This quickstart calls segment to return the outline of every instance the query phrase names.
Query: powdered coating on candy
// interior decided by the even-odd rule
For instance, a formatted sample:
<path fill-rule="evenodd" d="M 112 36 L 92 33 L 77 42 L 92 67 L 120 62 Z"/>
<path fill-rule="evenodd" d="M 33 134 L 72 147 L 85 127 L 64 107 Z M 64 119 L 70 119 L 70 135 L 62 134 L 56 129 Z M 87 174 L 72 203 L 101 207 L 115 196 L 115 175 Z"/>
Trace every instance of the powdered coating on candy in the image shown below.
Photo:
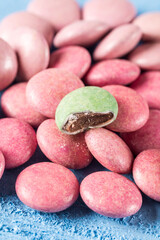
<path fill-rule="evenodd" d="M 80 20 L 74 22 L 60 30 L 56 35 L 53 41 L 54 45 L 57 47 L 61 47 L 73 45 L 79 45 L 87 47 L 88 46 L 92 45 L 98 41 L 103 35 L 109 31 L 109 28 L 107 24 L 100 21 L 90 21 Z"/>
<path fill-rule="evenodd" d="M 96 172 L 89 175 L 83 180 L 80 186 L 80 193 L 83 200 L 89 208 L 98 213 L 109 217 L 120 218 L 130 216 L 138 212 L 141 207 L 142 203 L 142 197 L 140 192 L 134 183 L 125 177 L 116 173 L 110 172 L 106 172 L 102 171 L 100 172 Z"/>
<path fill-rule="evenodd" d="M 133 24 L 134 24 L 140 28 L 143 34 L 143 40 L 148 41 L 159 41 L 160 39 L 160 12 L 148 12 L 143 14 L 142 14 L 135 18 L 133 22 Z"/>
<path fill-rule="evenodd" d="M 70 92 L 78 88 L 80 88 L 84 86 L 83 82 L 75 75 L 65 70 L 61 69 L 47 69 L 37 74 L 33 77 L 30 80 L 27 85 L 26 92 L 27 100 L 30 105 L 37 111 L 41 113 L 43 115 L 50 118 L 54 118 L 55 116 L 55 112 L 58 105 L 63 97 Z"/>
<path fill-rule="evenodd" d="M 135 16 L 136 14 L 136 10 L 134 6 L 130 1 L 126 0 L 91 0 L 87 2 L 86 2 L 83 7 L 83 13 L 82 11 L 83 17 L 83 19 L 88 20 L 98 20 L 106 23 L 112 28 L 114 28 L 123 24 L 126 23 L 130 22 Z"/>
<path fill-rule="evenodd" d="M 159 149 L 160 147 L 160 129 L 159 125 L 160 121 L 160 111 L 158 110 L 150 110 L 150 113 L 149 118 L 146 124 L 140 129 L 136 131 L 128 133 L 122 133 L 121 136 L 130 148 L 133 153 L 137 155 L 138 154 L 144 150 L 151 149 L 156 148 L 154 149 Z"/>
<path fill-rule="evenodd" d="M 57 50 L 52 53 L 50 57 L 49 69 L 50 68 L 61 68 L 65 69 L 70 72 L 74 73 L 76 75 L 80 78 L 82 78 L 88 70 L 91 64 L 91 57 L 89 53 L 85 48 L 78 46 L 68 46 L 70 47 L 65 47 Z"/>
<path fill-rule="evenodd" d="M 3 155 L 1 151 L 0 152 L 0 180 L 2 176 L 5 168 L 5 160 Z"/>
<path fill-rule="evenodd" d="M 18 65 L 19 63 L 17 77 L 19 81 L 27 81 L 33 76 L 37 73 L 47 68 L 49 61 L 50 56 L 49 49 L 47 42 L 42 34 L 38 32 L 31 28 L 25 27 L 19 27 L 21 28 L 17 28 L 14 32 L 14 37 L 12 37 L 12 46 L 16 52 L 18 59 Z"/>
<path fill-rule="evenodd" d="M 105 167 L 110 170 L 114 172 L 126 174 L 131 172 L 131 169 L 133 160 L 133 156 L 129 148 L 123 140 L 116 134 L 106 129 L 100 128 L 99 129 L 95 129 L 87 131 L 85 134 L 85 138 L 87 145 L 89 149 L 92 154 L 96 159 L 98 161 Z"/>
<path fill-rule="evenodd" d="M 101 61 L 93 65 L 88 72 L 85 77 L 85 83 L 88 85 L 93 86 L 97 86 L 102 87 L 102 86 L 114 84 L 125 85 L 129 84 L 135 80 L 136 80 L 140 73 L 140 68 L 135 64 L 126 60 L 122 59 L 115 59 L 111 60 L 107 60 Z"/>
<path fill-rule="evenodd" d="M 107 126 L 107 128 L 113 131 L 120 132 L 130 132 L 135 131 L 143 127 L 146 123 L 149 117 L 149 110 L 148 105 L 145 99 L 142 98 L 137 92 L 132 89 L 128 87 L 117 85 L 112 85 L 108 86 L 102 87 L 111 93 L 115 98 L 117 100 L 118 106 L 118 114 L 116 119 L 114 122 Z"/>
<path fill-rule="evenodd" d="M 73 173 L 68 169 L 60 165 L 52 163 L 46 162 L 42 162 L 40 163 L 34 164 L 28 167 L 21 172 L 18 177 L 16 181 L 16 192 L 20 200 L 25 204 L 30 207 L 39 211 L 48 212 L 58 212 L 66 209 L 72 205 L 77 199 L 79 194 L 79 184 L 77 179 Z"/>
<path fill-rule="evenodd" d="M 95 60 L 110 59 L 121 57 L 130 52 L 139 42 L 141 38 L 142 34 L 142 33 L 139 27 L 132 24 L 126 24 L 118 27 L 113 30 L 102 40 L 100 42 L 96 47 L 93 53 L 93 57 Z"/>
<path fill-rule="evenodd" d="M 140 77 L 133 83 L 132 83 L 130 87 L 132 88 L 142 96 L 147 101 L 150 108 L 156 109 L 160 109 L 160 91 L 159 93 L 160 85 L 160 72 L 158 71 L 151 71 L 141 74 Z"/>
<path fill-rule="evenodd" d="M 73 91 L 65 96 L 61 101 L 56 110 L 56 123 L 59 129 L 63 132 L 69 134 L 76 134 L 84 131 L 90 128 L 102 127 L 107 125 L 115 120 L 118 112 L 118 106 L 116 101 L 114 97 L 110 93 L 105 90 L 101 88 L 95 87 L 84 87 Z"/>
<path fill-rule="evenodd" d="M 0 40 L 0 90 L 2 90 L 9 86 L 14 80 L 16 76 L 18 67 L 16 54 L 15 53 L 12 48 L 8 45 L 8 43 L 1 39 Z"/>
<path fill-rule="evenodd" d="M 160 57 L 159 59 L 160 51 L 160 43 L 158 42 L 156 43 L 146 43 L 142 44 L 135 49 L 128 57 L 128 59 L 136 64 L 141 68 L 147 70 L 160 70 Z"/>
<path fill-rule="evenodd" d="M 138 155 L 134 161 L 133 168 L 133 177 L 135 182 L 142 192 L 144 193 L 151 198 L 157 201 L 160 201 L 160 149 L 150 149 L 142 152 Z"/>
<path fill-rule="evenodd" d="M 79 134 L 75 136 L 71 136 L 64 134 L 58 129 L 56 125 L 55 120 L 51 119 L 47 119 L 49 120 L 44 121 L 39 127 L 37 131 L 37 136 L 38 144 L 43 153 L 47 156 L 47 158 L 54 162 L 62 165 L 68 168 L 76 169 L 80 169 L 85 167 L 89 165 L 90 164 L 92 160 L 92 156 L 88 149 L 88 148 L 85 142 L 84 134 Z"/>
<path fill-rule="evenodd" d="M 37 143 L 35 131 L 33 129 L 29 124 L 21 120 L 12 118 L 2 118 L 4 119 L 0 119 L 0 150 L 3 154 L 5 158 L 5 167 L 8 169 L 17 167 L 23 164 L 28 161 L 35 151 L 36 149 Z"/>
<path fill-rule="evenodd" d="M 19 27 L 29 27 L 34 29 L 42 34 L 45 38 L 49 45 L 50 46 L 51 46 L 53 39 L 54 34 L 54 30 L 52 26 L 49 22 L 42 18 L 31 13 L 24 11 L 19 11 L 21 12 L 16 12 L 11 14 L 4 18 L 0 24 L 0 37 L 6 41 L 11 45 L 12 45 L 12 39 L 14 36 L 14 30 Z"/>
<path fill-rule="evenodd" d="M 1 100 L 1 107 L 4 113 L 7 117 L 14 117 L 25 121 L 32 125 L 34 127 L 38 127 L 46 118 L 41 114 L 33 109 L 28 103 L 26 97 L 26 89 L 27 83 L 20 83 L 16 84 L 7 89 L 2 95 Z"/>
<path fill-rule="evenodd" d="M 80 19 L 80 8 L 76 0 L 33 0 L 29 3 L 28 7 L 28 11 L 45 19 L 50 22 L 56 31 L 60 30 L 60 29 L 69 24 L 79 19 Z"/>

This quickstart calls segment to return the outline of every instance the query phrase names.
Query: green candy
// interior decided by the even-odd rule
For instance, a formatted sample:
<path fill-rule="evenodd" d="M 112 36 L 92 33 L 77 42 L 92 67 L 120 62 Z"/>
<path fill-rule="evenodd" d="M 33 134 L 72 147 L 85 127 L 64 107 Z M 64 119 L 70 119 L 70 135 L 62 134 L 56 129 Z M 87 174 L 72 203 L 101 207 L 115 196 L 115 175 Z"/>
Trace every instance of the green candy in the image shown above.
<path fill-rule="evenodd" d="M 94 128 L 103 127 L 109 124 L 115 120 L 117 116 L 118 110 L 118 106 L 117 102 L 113 96 L 109 92 L 102 88 L 89 86 L 90 87 L 83 87 L 75 90 L 66 95 L 61 101 L 57 108 L 55 118 L 56 123 L 59 129 L 63 132 L 69 134 L 76 134 L 84 131 L 90 128 Z"/>

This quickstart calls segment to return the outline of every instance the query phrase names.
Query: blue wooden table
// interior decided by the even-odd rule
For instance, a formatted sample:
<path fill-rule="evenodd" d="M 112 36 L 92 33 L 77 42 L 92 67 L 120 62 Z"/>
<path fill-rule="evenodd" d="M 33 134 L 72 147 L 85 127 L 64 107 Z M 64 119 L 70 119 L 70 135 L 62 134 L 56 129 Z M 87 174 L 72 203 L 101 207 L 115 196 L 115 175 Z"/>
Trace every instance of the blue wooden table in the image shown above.
<path fill-rule="evenodd" d="M 36 152 L 30 161 L 23 166 L 13 170 L 6 171 L 3 177 L 0 181 L 0 240 L 49 240 L 92 240 L 96 239 L 101 240 L 151 240 L 160 239 L 160 203 L 154 201 L 143 195 L 144 202 L 142 208 L 136 215 L 121 219 L 115 219 L 109 218 L 99 215 L 87 208 L 80 198 L 78 200 L 72 207 L 62 212 L 54 214 L 43 213 L 32 210 L 19 201 L 15 193 L 14 185 L 17 175 L 27 166 L 33 163 L 41 161 L 48 161 L 38 148 Z M 25 9 L 29 1 L 30 0 L 0 0 L 0 19 L 12 12 Z M 131 0 L 137 8 L 139 13 L 150 11 L 160 10 L 160 0 Z M 83 170 L 75 171 L 74 172 L 80 181 L 87 175 L 92 172 L 99 170 L 103 170 L 103 167 L 95 161 L 91 165 Z M 77 0 L 82 6 L 85 0 Z"/>

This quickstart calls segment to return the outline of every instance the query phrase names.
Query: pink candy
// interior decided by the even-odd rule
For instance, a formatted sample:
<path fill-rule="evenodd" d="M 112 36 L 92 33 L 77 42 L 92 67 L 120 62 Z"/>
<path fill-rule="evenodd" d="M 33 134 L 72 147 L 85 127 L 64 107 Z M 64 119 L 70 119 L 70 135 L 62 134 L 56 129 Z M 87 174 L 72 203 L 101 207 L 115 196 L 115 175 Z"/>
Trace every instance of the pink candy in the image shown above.
<path fill-rule="evenodd" d="M 101 41 L 100 42 L 96 48 L 93 53 L 93 56 L 95 60 L 109 59 L 116 58 L 123 56 L 131 51 L 139 42 L 141 38 L 142 34 L 140 28 L 132 24 L 126 24 L 118 27 L 113 30 Z"/>
<path fill-rule="evenodd" d="M 87 166 L 91 163 L 92 159 L 92 156 L 89 151 L 85 142 L 84 133 L 73 136 L 68 135 L 64 134 L 58 129 L 56 125 L 55 120 L 51 119 L 49 119 L 45 121 L 39 126 L 37 133 L 37 137 L 38 143 L 42 151 L 50 160 L 54 162 L 62 165 L 68 168 L 78 169 L 83 168 Z"/>
<path fill-rule="evenodd" d="M 3 155 L 1 151 L 0 152 L 0 180 L 2 176 L 5 168 L 5 160 Z"/>
<path fill-rule="evenodd" d="M 33 0 L 29 5 L 28 7 L 28 11 L 37 15 L 49 21 L 53 26 L 57 31 L 70 23 L 75 21 L 79 19 L 80 17 L 80 8 L 78 4 L 75 0 Z"/>
<path fill-rule="evenodd" d="M 0 40 L 0 90 L 2 90 L 9 86 L 14 80 L 15 76 L 16 78 L 17 70 L 18 67 L 16 55 L 13 50 L 6 42 L 1 39 Z"/>
<path fill-rule="evenodd" d="M 18 177 L 16 183 L 16 192 L 19 198 L 23 203 L 32 208 L 40 211 L 49 212 L 58 212 L 63 210 L 69 207 L 77 200 L 79 193 L 79 185 L 78 181 L 72 172 L 68 169 L 60 165 L 52 163 L 44 162 L 34 164 L 28 167 L 21 172 Z"/>
<path fill-rule="evenodd" d="M 44 37 L 38 32 L 33 29 L 29 28 L 21 27 L 22 28 L 17 28 L 14 33 L 16 35 L 13 39 L 13 47 L 17 53 L 19 65 L 18 74 L 18 80 L 21 81 L 27 81 L 33 76 L 37 73 L 47 68 L 47 67 L 49 63 L 49 48 L 47 43 Z"/>
<path fill-rule="evenodd" d="M 135 214 L 141 208 L 142 202 L 142 197 L 140 192 L 134 183 L 129 180 L 125 177 L 116 173 L 107 172 L 101 171 L 103 172 L 96 172 L 89 175 L 83 180 L 80 186 L 80 193 L 83 200 L 89 208 L 98 213 L 109 217 L 120 218 L 129 216 Z"/>
<path fill-rule="evenodd" d="M 79 20 L 65 27 L 58 32 L 54 39 L 54 42 L 53 42 L 56 47 L 62 47 L 72 45 L 74 45 L 89 46 L 93 44 L 101 38 L 109 29 L 108 25 L 105 24 L 105 23 L 97 21 L 89 21 Z"/>
<path fill-rule="evenodd" d="M 100 128 L 101 129 L 96 129 L 90 130 L 85 134 L 85 138 L 87 145 L 89 149 L 92 154 L 96 159 L 98 161 L 105 167 L 110 170 L 119 173 L 129 173 L 131 170 L 133 158 L 133 156 L 129 148 L 128 147 L 119 136 L 112 132 L 106 129 Z"/>
<path fill-rule="evenodd" d="M 136 14 L 136 10 L 132 4 L 132 3 L 127 0 L 93 0 L 86 2 L 83 8 L 83 18 L 86 20 L 98 20 L 106 23 L 112 28 L 116 27 L 125 23 L 127 23 L 131 21 L 135 16 Z"/>
<path fill-rule="evenodd" d="M 134 162 L 133 169 L 133 177 L 138 187 L 148 196 L 153 199 L 157 201 L 160 201 L 160 149 L 150 149 L 140 153 L 136 158 Z"/>
<path fill-rule="evenodd" d="M 51 54 L 49 67 L 52 68 L 62 68 L 73 73 L 79 77 L 80 78 L 82 78 L 88 70 L 91 64 L 91 57 L 89 53 L 85 48 L 78 46 L 68 46 L 70 47 L 65 47 L 57 50 L 55 51 Z"/>
<path fill-rule="evenodd" d="M 92 66 L 85 77 L 85 83 L 88 85 L 95 86 L 99 86 L 99 87 L 107 85 L 116 84 L 125 85 L 130 83 L 137 79 L 140 73 L 140 70 L 138 66 L 126 60 L 120 59 L 115 59 L 111 60 L 107 60 L 101 61 Z"/>
<path fill-rule="evenodd" d="M 143 127 L 147 121 L 149 117 L 149 111 L 147 103 L 140 95 L 133 90 L 127 87 L 116 85 L 112 85 L 108 86 L 102 87 L 111 93 L 116 99 L 118 103 L 118 115 L 115 121 L 106 127 L 109 129 L 113 131 L 120 132 L 131 132 L 139 129 Z"/>
<path fill-rule="evenodd" d="M 68 93 L 76 89 L 85 86 L 82 82 L 78 77 L 71 73 L 61 69 L 47 69 L 35 75 L 28 83 L 26 91 L 28 101 L 35 110 L 39 112 L 45 116 L 50 118 L 54 118 L 55 116 L 55 112 L 58 105 L 62 98 Z"/>
<path fill-rule="evenodd" d="M 158 110 L 150 110 L 150 113 L 149 118 L 147 122 L 143 127 L 136 131 L 128 133 L 122 133 L 121 135 L 123 139 L 127 144 L 130 148 L 133 153 L 138 154 L 144 150 L 151 149 L 156 148 L 154 149 L 159 149 L 160 147 L 160 130 L 159 126 L 160 120 L 160 111 Z"/>
<path fill-rule="evenodd" d="M 5 159 L 5 167 L 8 169 L 17 167 L 23 164 L 28 161 L 35 151 L 37 144 L 37 142 L 35 132 L 29 124 L 23 121 L 17 119 L 9 118 L 2 118 L 4 119 L 0 119 L 0 150 L 3 154 Z"/>
<path fill-rule="evenodd" d="M 1 107 L 3 111 L 7 117 L 14 117 L 25 121 L 32 125 L 34 127 L 38 127 L 46 118 L 41 114 L 34 110 L 28 103 L 26 97 L 26 89 L 27 83 L 20 83 L 16 84 L 7 89 L 3 94 L 1 98 Z"/>

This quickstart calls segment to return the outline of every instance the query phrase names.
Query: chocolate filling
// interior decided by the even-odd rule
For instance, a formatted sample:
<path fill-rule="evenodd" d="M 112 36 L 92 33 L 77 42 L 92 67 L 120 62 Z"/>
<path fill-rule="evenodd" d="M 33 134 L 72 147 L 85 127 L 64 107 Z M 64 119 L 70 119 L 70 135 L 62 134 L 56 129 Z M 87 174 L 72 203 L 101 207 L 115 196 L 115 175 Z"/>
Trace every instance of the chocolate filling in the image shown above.
<path fill-rule="evenodd" d="M 67 121 L 63 127 L 63 130 L 70 133 L 82 132 L 90 127 L 90 128 L 95 127 L 101 125 L 103 125 L 103 123 L 107 125 L 107 121 L 108 123 L 114 116 L 112 112 L 104 113 L 99 113 L 87 112 L 83 112 L 81 113 L 76 113 L 70 117 L 69 117 Z"/>

